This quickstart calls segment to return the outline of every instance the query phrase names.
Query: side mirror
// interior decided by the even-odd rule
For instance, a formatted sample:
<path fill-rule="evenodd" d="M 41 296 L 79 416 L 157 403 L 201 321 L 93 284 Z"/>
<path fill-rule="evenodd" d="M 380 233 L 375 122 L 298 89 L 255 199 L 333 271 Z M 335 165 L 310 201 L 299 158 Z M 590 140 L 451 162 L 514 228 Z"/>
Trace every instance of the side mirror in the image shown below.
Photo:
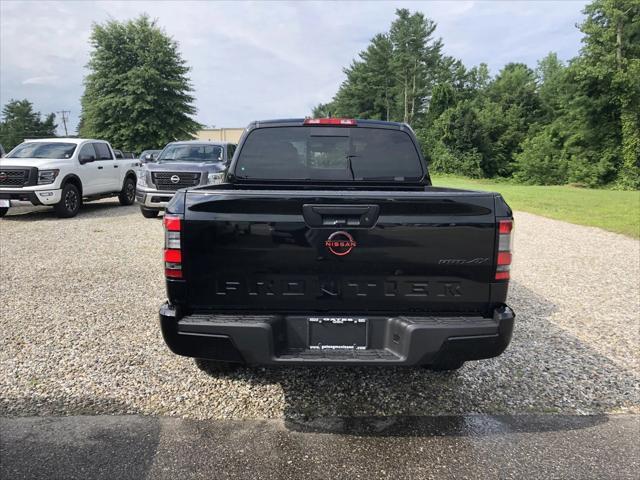
<path fill-rule="evenodd" d="M 95 156 L 91 155 L 81 155 L 79 158 L 79 160 L 80 164 L 84 164 L 88 163 L 93 162 L 96 160 Z"/>

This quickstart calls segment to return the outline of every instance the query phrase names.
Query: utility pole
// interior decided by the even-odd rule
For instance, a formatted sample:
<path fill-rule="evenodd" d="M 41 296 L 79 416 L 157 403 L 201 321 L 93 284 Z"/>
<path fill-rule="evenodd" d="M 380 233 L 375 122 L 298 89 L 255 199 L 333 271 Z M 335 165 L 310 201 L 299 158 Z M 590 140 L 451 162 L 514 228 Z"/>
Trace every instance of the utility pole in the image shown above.
<path fill-rule="evenodd" d="M 63 111 L 65 110 L 61 111 L 55 112 L 58 113 L 61 115 L 64 128 L 65 132 L 65 136 L 68 136 L 67 124 L 68 116 L 70 113 L 70 111 Z"/>

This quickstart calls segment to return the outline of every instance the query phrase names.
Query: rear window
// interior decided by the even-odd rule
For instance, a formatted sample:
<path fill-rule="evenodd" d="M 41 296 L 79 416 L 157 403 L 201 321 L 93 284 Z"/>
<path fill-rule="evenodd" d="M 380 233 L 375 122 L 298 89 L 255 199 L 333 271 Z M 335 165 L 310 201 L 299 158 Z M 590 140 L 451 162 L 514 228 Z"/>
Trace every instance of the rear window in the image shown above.
<path fill-rule="evenodd" d="M 302 127 L 280 127 L 260 128 L 250 132 L 243 145 L 238 157 L 235 173 L 237 177 L 246 179 L 303 180 L 380 180 L 400 181 L 421 179 L 423 172 L 419 155 L 411 138 L 405 131 L 359 127 L 353 128 L 341 127 L 300 126 Z"/>

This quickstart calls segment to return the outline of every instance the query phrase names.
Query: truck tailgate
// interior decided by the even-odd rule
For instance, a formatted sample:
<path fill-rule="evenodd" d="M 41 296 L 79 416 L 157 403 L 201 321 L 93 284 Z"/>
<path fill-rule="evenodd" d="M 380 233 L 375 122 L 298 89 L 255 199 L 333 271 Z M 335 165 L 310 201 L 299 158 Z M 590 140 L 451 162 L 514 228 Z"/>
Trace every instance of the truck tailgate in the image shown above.
<path fill-rule="evenodd" d="M 422 191 L 223 190 L 189 190 L 184 197 L 183 264 L 187 302 L 193 310 L 243 312 L 260 311 L 293 313 L 330 311 L 334 313 L 435 312 L 467 314 L 488 313 L 495 265 L 496 230 L 495 193 L 456 191 L 427 188 Z"/>

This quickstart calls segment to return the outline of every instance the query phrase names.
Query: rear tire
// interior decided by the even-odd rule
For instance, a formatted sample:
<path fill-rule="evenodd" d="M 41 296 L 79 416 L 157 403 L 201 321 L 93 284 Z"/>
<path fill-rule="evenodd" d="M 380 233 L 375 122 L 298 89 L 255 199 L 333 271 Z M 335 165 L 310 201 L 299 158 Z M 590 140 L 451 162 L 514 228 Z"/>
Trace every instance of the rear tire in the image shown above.
<path fill-rule="evenodd" d="M 209 375 L 215 376 L 221 374 L 227 373 L 239 369 L 241 364 L 237 363 L 225 362 L 210 360 L 196 358 L 195 361 L 197 368 Z"/>
<path fill-rule="evenodd" d="M 10 208 L 5 207 L 1 207 L 3 208 L 0 208 L 0 218 L 5 216 L 7 213 L 9 209 Z"/>
<path fill-rule="evenodd" d="M 74 184 L 69 183 L 64 186 L 61 195 L 61 200 L 53 207 L 56 215 L 60 218 L 70 218 L 76 216 L 82 203 L 82 198 L 78 189 Z"/>
<path fill-rule="evenodd" d="M 159 212 L 158 210 L 143 208 L 145 207 L 140 207 L 140 210 L 144 218 L 155 218 L 158 216 Z"/>
<path fill-rule="evenodd" d="M 135 201 L 136 185 L 135 180 L 129 176 L 125 180 L 121 191 L 118 196 L 119 201 L 121 205 L 126 206 L 132 205 Z"/>

